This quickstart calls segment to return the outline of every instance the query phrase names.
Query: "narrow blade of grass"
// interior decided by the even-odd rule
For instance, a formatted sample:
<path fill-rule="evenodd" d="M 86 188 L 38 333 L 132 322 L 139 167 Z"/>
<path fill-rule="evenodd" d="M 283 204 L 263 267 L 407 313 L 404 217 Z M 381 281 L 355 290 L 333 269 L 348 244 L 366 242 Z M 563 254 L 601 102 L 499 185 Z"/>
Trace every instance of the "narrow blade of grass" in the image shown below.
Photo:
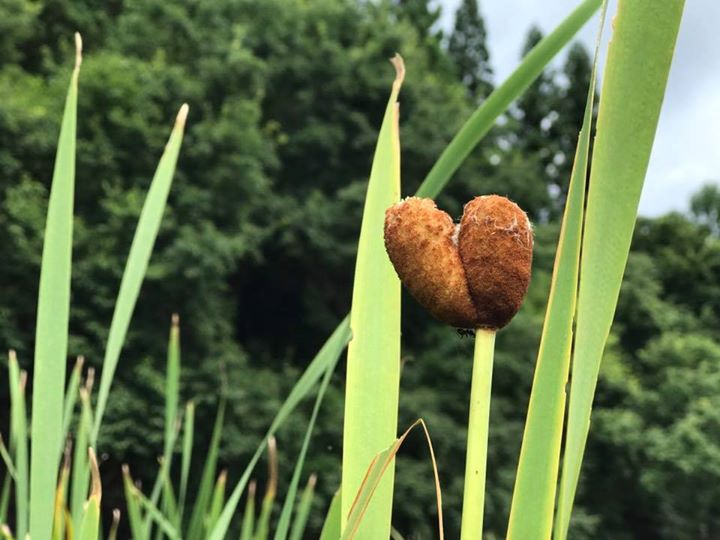
<path fill-rule="evenodd" d="M 341 532 L 341 489 L 338 489 L 332 499 L 321 531 L 320 540 L 335 540 L 340 538 Z"/>
<path fill-rule="evenodd" d="M 67 94 L 58 143 L 46 221 L 38 298 L 33 383 L 31 435 L 32 439 L 30 477 L 30 532 L 33 538 L 51 538 L 55 489 L 62 442 L 63 404 L 65 385 L 68 330 L 69 319 L 75 165 L 76 128 L 78 81 L 81 58 L 80 34 L 76 34 L 76 60 Z M 18 536 L 24 539 L 24 532 L 18 527 Z"/>
<path fill-rule="evenodd" d="M 75 407 L 79 394 L 79 388 L 84 361 L 84 357 L 80 356 L 77 359 L 67 386 L 64 401 L 64 405 L 62 429 L 60 455 L 63 453 L 69 430 L 70 425 L 72 421 Z"/>
<path fill-rule="evenodd" d="M 70 471 L 70 460 L 68 448 L 65 453 L 65 458 L 56 490 L 53 527 L 53 531 L 52 536 L 53 540 L 63 540 L 65 537 L 65 517 L 66 497 Z"/>
<path fill-rule="evenodd" d="M 267 444 L 267 438 L 275 433 L 305 396 L 312 390 L 322 374 L 328 369 L 334 370 L 341 353 L 347 344 L 351 336 L 347 317 L 336 329 L 317 354 L 295 385 L 276 415 L 266 435 L 249 462 L 232 492 L 215 526 L 207 537 L 208 540 L 223 540 L 227 534 L 232 519 L 239 502 L 240 498 L 246 487 L 251 474 Z"/>
<path fill-rule="evenodd" d="M 590 423 L 590 414 L 602 356 L 613 318 L 636 218 L 638 205 L 655 133 L 684 4 L 683 0 L 668 0 L 662 3 L 651 0 L 620 0 L 604 74 L 597 125 L 597 136 L 593 152 L 582 250 L 577 312 L 577 323 L 568 414 L 568 425 L 555 535 L 560 540 L 567 536 L 571 511 Z"/>
<path fill-rule="evenodd" d="M 147 535 L 140 505 L 140 492 L 134 484 L 127 465 L 123 465 L 122 469 L 124 490 L 128 520 L 132 537 L 135 540 L 146 540 Z"/>
<path fill-rule="evenodd" d="M 252 540 L 254 528 L 255 514 L 255 503 L 256 483 L 252 480 L 249 484 L 246 503 L 241 528 L 240 540 Z"/>
<path fill-rule="evenodd" d="M 193 509 L 188 529 L 187 538 L 190 540 L 201 540 L 204 536 L 203 532 L 204 528 L 204 520 L 211 498 L 214 480 L 216 475 L 217 461 L 222 431 L 222 427 L 225 409 L 225 403 L 223 399 L 219 406 L 211 439 L 196 500 Z"/>
<path fill-rule="evenodd" d="M 226 483 L 227 483 L 227 471 L 222 471 L 217 480 L 213 494 L 206 522 L 206 529 L 211 529 L 218 519 L 224 503 Z"/>
<path fill-rule="evenodd" d="M 391 464 L 395 461 L 395 457 L 407 437 L 416 426 L 422 426 L 429 448 L 432 461 L 437 500 L 439 535 L 440 540 L 444 540 L 444 533 L 441 491 L 435 455 L 429 433 L 423 419 L 418 419 L 410 427 L 387 448 L 378 453 L 372 460 L 367 468 L 362 482 L 351 504 L 346 526 L 341 535 L 341 540 L 350 540 L 358 536 L 358 531 L 370 505 L 372 500 L 375 495 L 384 475 L 391 469 Z M 390 530 L 387 535 L 390 537 Z"/>
<path fill-rule="evenodd" d="M 82 520 L 77 537 L 80 540 L 97 540 L 100 526 L 100 505 L 102 493 L 99 470 L 96 458 L 93 449 L 89 448 L 88 453 L 92 479 L 92 489 L 88 500 L 85 505 Z"/>
<path fill-rule="evenodd" d="M 168 347 L 166 377 L 165 400 L 165 447 L 164 456 L 168 456 L 172 451 L 176 439 L 174 433 L 176 429 L 176 425 L 179 397 L 180 364 L 179 319 L 178 314 L 173 314 Z"/>
<path fill-rule="evenodd" d="M 386 209 L 400 199 L 400 148 L 398 122 L 399 113 L 397 99 L 404 76 L 404 66 L 400 57 L 396 56 L 394 60 L 396 75 L 379 134 L 368 186 L 357 254 L 350 321 L 353 337 L 348 346 L 343 446 L 342 479 L 342 518 L 348 515 L 352 496 L 360 486 L 368 463 L 376 453 L 387 447 L 397 436 L 400 364 L 400 282 L 385 250 L 383 229 Z M 394 473 L 392 469 L 385 477 L 362 525 L 362 536 L 369 538 L 389 538 L 392 508 Z"/>
<path fill-rule="evenodd" d="M 268 453 L 268 478 L 266 492 L 261 505 L 261 509 L 254 535 L 254 540 L 265 540 L 269 539 L 270 521 L 271 515 L 277 491 L 278 479 L 278 467 L 277 446 L 276 439 L 270 435 L 267 446 Z"/>
<path fill-rule="evenodd" d="M 90 399 L 90 392 L 87 386 L 80 389 L 81 399 L 81 415 L 77 427 L 75 442 L 72 472 L 70 507 L 73 522 L 77 524 L 81 523 L 85 503 L 87 499 L 90 477 L 90 466 L 87 449 L 89 444 L 89 435 L 92 428 L 92 417 Z"/>
<path fill-rule="evenodd" d="M 192 453 L 194 433 L 194 413 L 195 409 L 194 402 L 191 401 L 186 404 L 183 428 L 183 442 L 181 462 L 181 472 L 179 498 L 179 515 L 178 519 L 179 523 L 175 526 L 179 526 L 183 518 L 187 491 L 187 487 Z"/>
<path fill-rule="evenodd" d="M 106 348 L 96 407 L 96 415 L 91 440 L 93 447 L 97 447 L 97 440 L 114 375 L 125 338 L 160 226 L 176 165 L 189 107 L 185 104 L 180 109 L 175 124 L 157 168 L 141 212 L 121 282 L 115 306 Z"/>
<path fill-rule="evenodd" d="M 552 32 L 543 39 L 528 53 L 515 71 L 499 86 L 491 94 L 467 121 L 441 155 L 417 191 L 417 196 L 433 198 L 437 196 L 465 159 L 492 127 L 495 122 L 509 107 L 540 75 L 551 60 L 573 37 L 599 8 L 603 0 L 585 0 Z"/>
<path fill-rule="evenodd" d="M 28 503 L 29 499 L 28 460 L 28 436 L 25 391 L 27 377 L 25 372 L 20 371 L 15 351 L 9 351 L 9 369 L 11 412 L 10 447 L 14 454 L 14 463 L 16 475 L 15 488 L 16 532 L 19 538 L 24 538 L 28 528 L 29 512 Z"/>
<path fill-rule="evenodd" d="M 309 478 L 308 482 L 301 496 L 293 523 L 289 538 L 291 540 L 302 540 L 310 513 L 315 493 L 315 487 L 317 479 L 316 475 L 312 474 Z"/>
<path fill-rule="evenodd" d="M 112 515 L 112 521 L 110 530 L 108 536 L 108 540 L 116 540 L 120 521 L 121 517 L 121 513 L 119 509 L 114 509 Z"/>
<path fill-rule="evenodd" d="M 528 410 L 512 502 L 507 536 L 508 540 L 534 537 L 547 540 L 551 537 L 566 400 L 565 388 L 568 379 L 572 341 L 572 328 L 576 306 L 586 180 L 599 49 L 607 6 L 604 1 L 598 30 L 595 53 L 582 128 L 579 135 L 556 256 L 548 303 Z"/>
<path fill-rule="evenodd" d="M 292 510 L 295 503 L 298 487 L 310 441 L 319 411 L 326 391 L 333 373 L 333 369 L 328 369 L 321 383 L 310 419 L 308 423 L 301 450 L 297 460 L 291 481 L 281 513 L 278 523 L 274 540 L 286 540 L 289 528 Z"/>

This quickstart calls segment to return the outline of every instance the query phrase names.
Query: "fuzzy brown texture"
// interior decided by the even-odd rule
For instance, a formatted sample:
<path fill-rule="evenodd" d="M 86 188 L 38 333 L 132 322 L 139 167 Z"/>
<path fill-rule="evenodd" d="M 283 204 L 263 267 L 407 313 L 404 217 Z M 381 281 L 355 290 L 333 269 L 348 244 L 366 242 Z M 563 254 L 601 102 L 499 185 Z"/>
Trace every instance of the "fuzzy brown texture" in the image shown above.
<path fill-rule="evenodd" d="M 414 298 L 439 320 L 460 328 L 473 328 L 476 320 L 476 311 L 471 299 L 465 275 L 457 248 L 453 240 L 456 226 L 448 214 L 438 209 L 432 200 L 413 197 L 404 200 L 386 210 L 385 231 L 385 243 L 388 254 L 402 282 Z"/>
<path fill-rule="evenodd" d="M 516 205 L 504 197 L 493 195 L 477 197 L 467 204 L 460 225 L 455 225 L 448 214 L 438 209 L 432 200 L 413 197 L 404 200 L 386 210 L 385 231 L 385 243 L 388 254 L 401 280 L 414 298 L 439 320 L 459 328 L 480 328 L 499 329 L 506 325 L 520 308 L 529 284 L 531 267 L 533 238 L 531 226 L 525 213 Z"/>
<path fill-rule="evenodd" d="M 524 211 L 505 197 L 491 195 L 477 197 L 465 205 L 461 222 L 458 246 L 473 302 L 477 310 L 479 327 L 492 328 L 501 328 L 507 325 L 521 307 L 530 282 L 533 244 L 533 235 L 531 225 Z"/>

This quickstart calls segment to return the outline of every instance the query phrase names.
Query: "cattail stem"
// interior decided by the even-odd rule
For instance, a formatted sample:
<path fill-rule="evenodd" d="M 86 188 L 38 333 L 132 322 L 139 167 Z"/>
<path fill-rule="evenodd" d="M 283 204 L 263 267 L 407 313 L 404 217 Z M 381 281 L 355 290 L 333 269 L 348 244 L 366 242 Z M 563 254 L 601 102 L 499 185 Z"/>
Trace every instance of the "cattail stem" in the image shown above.
<path fill-rule="evenodd" d="M 461 540 L 481 540 L 482 534 L 487 454 L 492 372 L 495 338 L 495 330 L 478 329 L 476 335 L 472 376 L 465 477 L 461 531 Z"/>

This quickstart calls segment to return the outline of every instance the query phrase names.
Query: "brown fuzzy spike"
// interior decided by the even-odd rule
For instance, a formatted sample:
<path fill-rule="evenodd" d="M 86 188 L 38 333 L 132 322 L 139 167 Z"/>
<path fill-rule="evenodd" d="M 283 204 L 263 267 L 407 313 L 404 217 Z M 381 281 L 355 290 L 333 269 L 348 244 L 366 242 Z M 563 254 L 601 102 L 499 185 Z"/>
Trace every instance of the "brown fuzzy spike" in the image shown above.
<path fill-rule="evenodd" d="M 455 225 L 449 215 L 438 209 L 432 200 L 410 197 L 386 210 L 385 231 L 385 243 L 388 254 L 401 280 L 415 299 L 440 321 L 459 328 L 477 328 L 500 329 L 510 321 L 521 305 L 528 288 L 531 268 L 533 238 L 531 226 L 525 213 L 516 205 L 504 197 L 493 195 L 478 197 L 466 205 L 461 224 Z"/>
<path fill-rule="evenodd" d="M 472 302 L 456 244 L 456 227 L 448 214 L 438 209 L 433 200 L 409 197 L 386 210 L 385 231 L 385 245 L 390 258 L 401 280 L 416 300 L 440 321 L 461 328 L 475 328 L 476 312 Z"/>
<path fill-rule="evenodd" d="M 478 326 L 497 330 L 507 325 L 520 308 L 528 289 L 531 275 L 533 236 L 531 225 L 524 211 L 505 197 L 492 195 L 477 197 L 466 204 L 460 226 L 459 251 L 467 278 L 471 296 L 478 313 Z"/>

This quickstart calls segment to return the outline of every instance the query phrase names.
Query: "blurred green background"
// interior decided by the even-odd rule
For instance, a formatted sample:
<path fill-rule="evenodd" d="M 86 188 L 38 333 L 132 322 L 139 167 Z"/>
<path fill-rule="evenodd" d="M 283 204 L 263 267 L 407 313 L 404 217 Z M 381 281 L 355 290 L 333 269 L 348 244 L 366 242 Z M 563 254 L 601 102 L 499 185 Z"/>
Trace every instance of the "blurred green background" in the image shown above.
<path fill-rule="evenodd" d="M 70 355 L 82 354 L 99 369 L 115 296 L 143 198 L 177 108 L 185 100 L 191 105 L 188 129 L 166 215 L 119 366 L 99 444 L 104 485 L 104 511 L 123 506 L 120 464 L 129 462 L 136 478 L 151 482 L 163 444 L 163 388 L 167 335 L 171 313 L 180 313 L 183 351 L 182 397 L 199 402 L 195 455 L 205 452 L 220 394 L 229 398 L 220 460 L 234 482 L 299 373 L 349 307 L 356 245 L 368 172 L 392 74 L 387 58 L 399 50 L 409 70 L 401 96 L 403 194 L 411 194 L 459 127 L 495 84 L 483 17 L 472 0 L 462 0 L 452 31 L 438 30 L 439 9 L 427 0 L 205 0 L 1 0 L 0 15 L 0 348 L 16 348 L 22 367 L 31 369 L 37 289 L 47 196 L 63 100 L 73 57 L 72 32 L 81 31 L 85 44 L 78 119 L 77 186 Z M 720 192 L 710 185 L 695 195 L 689 211 L 639 221 L 601 377 L 571 538 L 711 539 L 720 537 L 720 342 Z M 486 525 L 490 539 L 504 534 L 570 164 L 583 111 L 591 63 L 587 49 L 575 43 L 562 63 L 545 72 L 467 161 L 438 203 L 457 218 L 464 202 L 480 192 L 506 194 L 528 211 L 537 228 L 532 288 L 522 312 L 499 335 L 492 404 Z M 409 298 L 404 302 L 401 428 L 421 416 L 428 422 L 440 466 L 448 538 L 457 537 L 459 528 L 472 342 L 429 318 Z M 393 525 L 408 538 L 433 538 L 436 516 L 432 471 L 422 437 L 414 434 L 400 453 Z M 340 476 L 344 374 L 341 367 L 325 400 L 306 468 L 320 475 L 309 537 L 315 537 Z M 309 403 L 278 433 L 282 492 L 287 486 L 309 412 Z M 529 28 L 525 51 L 541 38 L 540 30 Z M 8 406 L 0 411 L 3 433 L 7 424 Z M 8 404 L 6 384 L 0 396 Z"/>

